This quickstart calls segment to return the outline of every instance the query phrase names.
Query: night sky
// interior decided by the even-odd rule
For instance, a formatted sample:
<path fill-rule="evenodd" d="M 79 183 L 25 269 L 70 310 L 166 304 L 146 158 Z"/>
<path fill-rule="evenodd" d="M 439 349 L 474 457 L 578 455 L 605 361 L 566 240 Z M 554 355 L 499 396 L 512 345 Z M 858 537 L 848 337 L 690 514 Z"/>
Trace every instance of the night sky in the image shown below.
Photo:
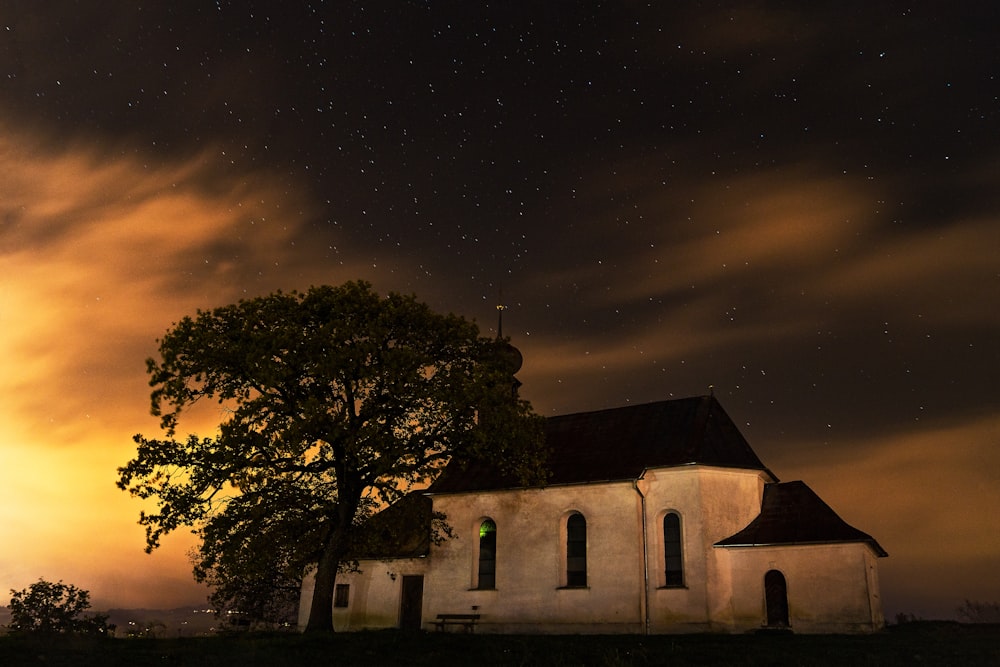
<path fill-rule="evenodd" d="M 714 392 L 769 469 L 784 481 L 803 479 L 849 523 L 873 535 L 891 555 L 880 563 L 885 612 L 948 618 L 963 600 L 1000 601 L 1000 307 L 1000 11 L 993 3 L 445 2 L 94 2 L 0 0 L 0 591 L 58 578 L 91 591 L 96 606 L 164 607 L 203 601 L 185 557 L 192 539 L 182 532 L 147 557 L 137 502 L 115 488 L 116 469 L 133 455 L 132 433 L 156 436 L 144 363 L 169 325 L 187 314 L 262 294 L 365 278 L 379 291 L 413 293 L 439 311 L 460 313 L 494 334 L 498 300 L 507 305 L 502 329 L 525 356 L 522 393 L 545 416 Z M 221 415 L 208 409 L 180 426 L 208 434 Z"/>

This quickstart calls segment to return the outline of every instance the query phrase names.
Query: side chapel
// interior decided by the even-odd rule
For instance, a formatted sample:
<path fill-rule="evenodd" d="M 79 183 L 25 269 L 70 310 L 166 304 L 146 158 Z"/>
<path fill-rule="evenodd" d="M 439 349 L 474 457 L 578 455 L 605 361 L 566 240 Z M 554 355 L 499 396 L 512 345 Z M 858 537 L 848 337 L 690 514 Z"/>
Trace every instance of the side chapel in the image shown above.
<path fill-rule="evenodd" d="M 887 553 L 873 537 L 846 523 L 802 481 L 781 482 L 759 459 L 714 395 L 707 395 L 547 418 L 546 440 L 550 453 L 550 479 L 544 488 L 519 488 L 487 466 L 446 469 L 431 487 L 402 501 L 416 504 L 426 521 L 415 521 L 412 535 L 395 535 L 383 552 L 360 555 L 360 571 L 339 575 L 333 600 L 336 631 L 388 628 L 434 629 L 441 614 L 475 615 L 477 633 L 735 633 L 771 629 L 808 633 L 868 633 L 884 628 L 877 564 Z M 444 513 L 455 535 L 435 546 L 430 539 L 431 511 Z M 305 626 L 313 584 L 307 576 L 302 588 L 299 625 Z"/>

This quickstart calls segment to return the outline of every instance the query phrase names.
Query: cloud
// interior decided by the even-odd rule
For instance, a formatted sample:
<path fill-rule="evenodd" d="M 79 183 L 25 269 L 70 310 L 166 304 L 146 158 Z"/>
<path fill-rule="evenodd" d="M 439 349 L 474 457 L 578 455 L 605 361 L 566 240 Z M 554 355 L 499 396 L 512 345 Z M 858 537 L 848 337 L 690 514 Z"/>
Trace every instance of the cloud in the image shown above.
<path fill-rule="evenodd" d="M 992 249 L 1000 246 L 1000 227 L 995 219 L 956 220 L 945 226 L 902 233 L 887 232 L 878 236 L 870 246 L 846 262 L 817 277 L 813 286 L 819 292 L 835 298 L 848 298 L 860 304 L 879 302 L 890 306 L 897 312 L 921 313 L 928 322 L 940 326 L 997 325 L 997 315 L 993 309 L 983 307 L 984 302 L 995 301 L 1000 294 L 1000 260 Z"/>
<path fill-rule="evenodd" d="M 509 321 L 537 322 L 524 346 L 526 378 L 542 383 L 542 403 L 589 391 L 600 377 L 610 396 L 656 399 L 656 376 L 668 391 L 725 382 L 730 389 L 751 362 L 768 375 L 754 381 L 758 399 L 786 399 L 785 409 L 815 414 L 808 402 L 842 406 L 845 415 L 860 416 L 853 401 L 844 399 L 858 379 L 877 377 L 888 395 L 920 396 L 926 407 L 935 387 L 917 385 L 926 377 L 960 376 L 968 355 L 959 347 L 1000 324 L 997 314 L 983 304 L 1000 296 L 1000 263 L 993 249 L 1000 241 L 1000 229 L 992 218 L 942 217 L 935 225 L 915 224 L 887 200 L 886 187 L 852 176 L 832 173 L 817 161 L 788 164 L 743 175 L 662 182 L 648 175 L 644 157 L 587 176 L 592 190 L 633 205 L 607 212 L 594 205 L 588 216 L 556 215 L 573 226 L 552 233 L 551 247 L 559 247 L 559 236 L 572 236 L 577 253 L 554 253 L 525 280 L 553 306 L 525 301 L 525 314 L 515 311 Z M 623 385 L 635 382 L 646 373 L 642 391 L 621 390 Z"/>
<path fill-rule="evenodd" d="M 113 417 L 108 407 L 144 393 L 135 372 L 153 350 L 153 339 L 181 316 L 243 297 L 256 284 L 263 292 L 287 283 L 294 239 L 302 222 L 303 201 L 267 173 L 247 174 L 230 181 L 214 167 L 209 150 L 184 161 L 152 165 L 140 156 L 111 155 L 83 146 L 71 146 L 58 153 L 47 153 L 7 132 L 0 145 L 0 171 L 4 176 L 0 260 L 5 268 L 0 279 L 0 348 L 6 357 L 0 388 L 10 412 L 50 425 L 50 441 L 66 440 L 72 424 L 85 415 Z"/>
<path fill-rule="evenodd" d="M 803 479 L 849 523 L 873 535 L 891 555 L 881 565 L 884 589 L 895 591 L 895 599 L 886 599 L 888 615 L 900 611 L 935 617 L 948 617 L 964 598 L 991 601 L 1000 598 L 1000 585 L 995 576 L 995 556 L 1000 550 L 1000 516 L 993 510 L 1000 505 L 1000 490 L 996 486 L 995 471 L 1000 469 L 1000 418 L 991 414 L 904 430 L 859 442 L 849 448 L 812 441 L 776 453 L 768 462 L 783 480 Z"/>
<path fill-rule="evenodd" d="M 0 542 L 22 546 L 3 555 L 0 567 L 6 580 L 17 575 L 24 586 L 38 576 L 65 578 L 98 564 L 113 571 L 118 555 L 143 552 L 142 529 L 135 525 L 140 506 L 114 487 L 115 469 L 132 455 L 131 435 L 138 431 L 156 432 L 149 410 L 144 360 L 155 353 L 155 339 L 180 317 L 260 291 L 299 287 L 294 245 L 306 208 L 304 200 L 267 172 L 244 174 L 234 180 L 219 170 L 209 150 L 183 160 L 153 164 L 139 154 L 111 154 L 80 143 L 51 151 L 13 130 L 0 134 L 0 323 L 0 505 L 3 509 Z M 166 560 L 175 573 L 189 570 L 182 550 Z"/>

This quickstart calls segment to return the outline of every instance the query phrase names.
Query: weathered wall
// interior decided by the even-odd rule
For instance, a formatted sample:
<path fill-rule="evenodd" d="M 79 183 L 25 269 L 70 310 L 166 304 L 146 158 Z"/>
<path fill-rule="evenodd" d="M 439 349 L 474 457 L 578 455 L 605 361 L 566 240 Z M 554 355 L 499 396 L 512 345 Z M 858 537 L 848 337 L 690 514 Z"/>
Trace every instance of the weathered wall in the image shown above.
<path fill-rule="evenodd" d="M 766 624 L 764 577 L 768 570 L 779 570 L 786 579 L 790 629 L 803 633 L 852 633 L 877 631 L 885 626 L 878 586 L 877 556 L 866 543 L 838 543 L 817 545 L 800 545 L 718 548 L 720 562 L 728 563 L 733 583 L 731 602 L 731 632 L 759 629 Z"/>
<path fill-rule="evenodd" d="M 402 578 L 406 575 L 426 575 L 428 558 L 385 559 L 359 561 L 360 572 L 338 574 L 337 583 L 350 585 L 348 608 L 333 608 L 335 631 L 345 631 L 399 627 Z M 306 625 L 314 587 L 314 578 L 311 573 L 303 580 L 298 622 L 300 630 Z"/>

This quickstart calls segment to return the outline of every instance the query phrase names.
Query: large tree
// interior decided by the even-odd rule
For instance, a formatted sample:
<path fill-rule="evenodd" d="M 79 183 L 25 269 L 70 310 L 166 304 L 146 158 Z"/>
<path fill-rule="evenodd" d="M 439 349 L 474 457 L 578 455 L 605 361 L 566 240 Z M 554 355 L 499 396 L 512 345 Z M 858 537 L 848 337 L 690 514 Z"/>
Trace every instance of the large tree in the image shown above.
<path fill-rule="evenodd" d="M 306 632 L 332 631 L 332 600 L 337 572 L 375 510 L 394 504 L 409 491 L 431 482 L 450 461 L 487 460 L 528 484 L 543 481 L 542 421 L 512 389 L 511 349 L 502 342 L 481 336 L 475 324 L 455 315 L 439 315 L 414 297 L 391 293 L 382 298 L 366 282 L 350 282 L 338 287 L 315 287 L 304 293 L 276 293 L 183 318 L 159 342 L 160 360 L 148 359 L 153 414 L 161 417 L 162 439 L 136 435 L 137 456 L 119 469 L 118 486 L 143 499 L 156 499 L 157 511 L 140 513 L 150 552 L 163 535 L 182 526 L 194 526 L 203 539 L 200 576 L 240 576 L 241 567 L 256 575 L 300 575 L 312 563 L 315 567 L 315 589 Z M 176 438 L 180 414 L 202 398 L 220 402 L 224 416 L 214 436 Z"/>

